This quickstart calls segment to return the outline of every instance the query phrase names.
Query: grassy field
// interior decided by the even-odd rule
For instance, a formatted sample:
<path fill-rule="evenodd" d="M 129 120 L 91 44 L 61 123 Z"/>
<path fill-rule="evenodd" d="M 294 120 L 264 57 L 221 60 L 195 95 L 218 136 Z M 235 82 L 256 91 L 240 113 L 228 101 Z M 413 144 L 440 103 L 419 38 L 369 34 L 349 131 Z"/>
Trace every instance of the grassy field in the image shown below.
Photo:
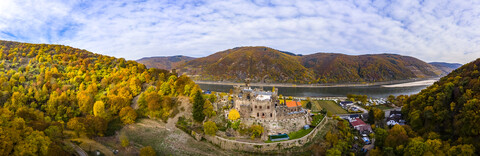
<path fill-rule="evenodd" d="M 289 133 L 288 135 L 290 138 L 290 140 L 297 139 L 302 137 L 310 133 L 314 128 L 310 128 L 305 130 L 305 129 L 302 128 L 301 130 Z"/>
<path fill-rule="evenodd" d="M 374 108 L 378 108 L 382 110 L 391 109 L 394 107 L 390 107 L 386 105 L 376 105 L 378 106 L 373 106 Z"/>
<path fill-rule="evenodd" d="M 319 101 L 314 101 L 313 103 L 312 110 L 315 111 L 319 111 L 324 108 L 328 111 L 334 114 L 347 114 L 348 112 L 334 102 L 333 101 L 321 100 Z"/>

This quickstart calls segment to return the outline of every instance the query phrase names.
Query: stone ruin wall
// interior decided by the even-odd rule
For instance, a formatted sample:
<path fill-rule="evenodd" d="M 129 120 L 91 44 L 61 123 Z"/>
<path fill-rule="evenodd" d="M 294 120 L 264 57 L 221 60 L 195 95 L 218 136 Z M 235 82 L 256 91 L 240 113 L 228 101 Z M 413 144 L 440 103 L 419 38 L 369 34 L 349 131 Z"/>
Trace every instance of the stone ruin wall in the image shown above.
<path fill-rule="evenodd" d="M 286 149 L 294 147 L 298 147 L 303 146 L 307 143 L 311 141 L 315 137 L 319 130 L 321 130 L 328 121 L 328 117 L 324 117 L 315 129 L 305 136 L 301 138 L 293 140 L 289 140 L 285 141 L 269 143 L 252 143 L 233 140 L 226 139 L 218 136 L 211 136 L 207 135 L 203 136 L 207 141 L 219 146 L 223 149 L 230 150 L 244 151 L 251 152 L 263 153 L 270 152 L 281 154 L 285 154 L 282 149 Z M 202 136 L 200 136 L 197 140 L 201 140 Z"/>
<path fill-rule="evenodd" d="M 263 134 L 272 134 L 283 133 L 287 133 L 300 130 L 303 126 L 308 125 L 311 123 L 311 118 L 308 114 L 304 114 L 302 115 L 297 117 L 279 120 L 267 119 L 263 119 L 243 118 L 242 117 L 241 122 L 247 125 L 251 125 L 256 123 L 261 124 L 263 128 L 264 126 L 265 133 Z"/>

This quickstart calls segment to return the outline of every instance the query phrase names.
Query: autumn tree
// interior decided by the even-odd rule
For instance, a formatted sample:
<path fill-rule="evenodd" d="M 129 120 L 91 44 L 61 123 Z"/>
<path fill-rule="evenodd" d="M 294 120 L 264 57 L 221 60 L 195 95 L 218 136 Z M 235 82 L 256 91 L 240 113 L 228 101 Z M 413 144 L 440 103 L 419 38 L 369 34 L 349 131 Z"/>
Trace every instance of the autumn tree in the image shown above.
<path fill-rule="evenodd" d="M 332 146 L 336 144 L 337 144 L 338 140 L 338 136 L 335 134 L 331 133 L 331 131 L 328 131 L 326 135 L 325 134 L 325 139 L 330 146 Z"/>
<path fill-rule="evenodd" d="M 384 146 L 385 140 L 388 135 L 388 132 L 384 129 L 380 128 L 376 127 L 378 128 L 375 128 L 375 135 L 374 133 L 375 141 L 375 146 L 378 147 L 382 148 Z"/>
<path fill-rule="evenodd" d="M 391 147 L 396 148 L 397 146 L 404 145 L 408 142 L 408 137 L 407 133 L 403 127 L 397 124 L 397 125 L 394 126 L 388 131 L 388 135 L 385 140 L 385 144 L 383 144 L 387 147 Z"/>
<path fill-rule="evenodd" d="M 251 134 L 251 139 L 253 139 L 257 137 L 261 136 L 261 135 L 264 131 L 263 127 L 261 125 L 255 124 L 251 126 L 250 129 L 252 136 Z"/>
<path fill-rule="evenodd" d="M 73 118 L 72 118 L 68 121 L 67 126 L 68 129 L 74 130 L 77 136 L 78 138 L 80 133 L 82 130 L 83 132 L 85 128 L 83 123 L 79 120 L 81 119 L 77 117 Z"/>
<path fill-rule="evenodd" d="M 374 112 L 373 111 L 375 120 L 377 123 L 383 121 L 385 117 L 385 112 L 382 110 L 377 108 L 373 108 Z"/>
<path fill-rule="evenodd" d="M 47 136 L 51 139 L 54 140 L 58 140 L 62 138 L 63 136 L 63 128 L 60 126 L 59 126 L 54 125 L 50 126 L 46 129 L 44 131 Z"/>
<path fill-rule="evenodd" d="M 146 146 L 140 149 L 140 156 L 156 156 L 156 153 L 154 149 L 150 146 Z"/>
<path fill-rule="evenodd" d="M 93 111 L 94 115 L 99 117 L 106 118 L 105 105 L 103 101 L 96 101 L 94 104 Z"/>
<path fill-rule="evenodd" d="M 208 118 L 210 118 L 216 115 L 216 111 L 215 113 L 213 106 L 209 100 L 206 100 L 204 105 L 203 108 L 204 110 L 203 111 L 204 115 Z"/>
<path fill-rule="evenodd" d="M 77 95 L 78 104 L 81 112 L 85 113 L 83 114 L 88 114 L 92 113 L 93 106 L 94 102 L 94 98 L 93 97 L 89 92 L 85 91 L 80 91 Z"/>
<path fill-rule="evenodd" d="M 49 145 L 51 144 L 51 140 L 47 137 L 45 136 L 43 132 L 37 131 L 33 131 L 33 132 L 26 136 L 24 140 L 19 142 L 16 146 L 15 144 L 14 151 L 15 149 L 14 155 L 47 155 Z"/>
<path fill-rule="evenodd" d="M 119 114 L 120 118 L 124 124 L 129 124 L 134 123 L 137 117 L 137 113 L 129 106 L 123 108 L 122 109 Z"/>
<path fill-rule="evenodd" d="M 151 111 L 155 111 L 160 109 L 161 107 L 161 99 L 160 95 L 159 95 L 155 92 L 148 92 L 150 93 L 145 93 L 145 99 L 147 103 L 148 109 Z"/>
<path fill-rule="evenodd" d="M 207 134 L 213 136 L 214 136 L 218 129 L 216 125 L 213 121 L 208 121 L 204 123 L 203 126 L 205 134 Z"/>
<path fill-rule="evenodd" d="M 235 109 L 231 109 L 229 112 L 228 117 L 228 119 L 234 121 L 240 118 L 240 116 L 239 112 Z"/>

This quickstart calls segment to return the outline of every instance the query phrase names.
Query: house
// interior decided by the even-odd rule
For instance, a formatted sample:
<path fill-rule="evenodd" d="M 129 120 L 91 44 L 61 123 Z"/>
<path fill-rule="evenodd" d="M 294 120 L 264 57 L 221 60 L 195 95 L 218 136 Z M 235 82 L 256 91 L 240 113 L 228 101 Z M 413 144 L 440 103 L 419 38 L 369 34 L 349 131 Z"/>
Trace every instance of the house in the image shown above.
<path fill-rule="evenodd" d="M 406 121 L 402 119 L 402 116 L 401 111 L 397 110 L 392 110 L 387 118 L 387 125 L 389 126 L 393 126 L 397 124 L 401 125 L 405 125 Z"/>
<path fill-rule="evenodd" d="M 373 132 L 370 125 L 366 124 L 364 121 L 359 118 L 353 118 L 355 119 L 351 119 L 350 123 L 354 129 L 358 130 L 360 133 L 364 134 L 368 133 L 372 133 Z"/>
<path fill-rule="evenodd" d="M 392 120 L 387 120 L 387 125 L 389 126 L 393 126 L 400 123 L 396 122 L 398 121 Z"/>
<path fill-rule="evenodd" d="M 361 116 L 358 114 L 353 114 L 349 116 L 349 117 L 353 119 L 358 118 Z"/>
<path fill-rule="evenodd" d="M 353 102 L 351 101 L 343 101 L 338 104 L 343 108 L 347 108 L 351 106 L 353 106 Z"/>

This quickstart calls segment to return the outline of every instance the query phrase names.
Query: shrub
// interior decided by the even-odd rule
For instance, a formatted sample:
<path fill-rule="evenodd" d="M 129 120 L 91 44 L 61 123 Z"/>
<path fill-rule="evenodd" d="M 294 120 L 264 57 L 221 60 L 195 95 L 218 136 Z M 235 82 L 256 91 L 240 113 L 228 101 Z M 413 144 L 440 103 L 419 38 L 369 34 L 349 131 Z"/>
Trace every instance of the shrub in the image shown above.
<path fill-rule="evenodd" d="M 150 146 L 145 146 L 147 147 L 144 147 L 140 149 L 140 156 L 155 156 L 156 154 L 155 150 Z"/>
<path fill-rule="evenodd" d="M 211 136 L 215 135 L 218 130 L 217 126 L 216 125 L 213 121 L 208 121 L 204 123 L 203 126 L 205 134 L 211 135 Z"/>

